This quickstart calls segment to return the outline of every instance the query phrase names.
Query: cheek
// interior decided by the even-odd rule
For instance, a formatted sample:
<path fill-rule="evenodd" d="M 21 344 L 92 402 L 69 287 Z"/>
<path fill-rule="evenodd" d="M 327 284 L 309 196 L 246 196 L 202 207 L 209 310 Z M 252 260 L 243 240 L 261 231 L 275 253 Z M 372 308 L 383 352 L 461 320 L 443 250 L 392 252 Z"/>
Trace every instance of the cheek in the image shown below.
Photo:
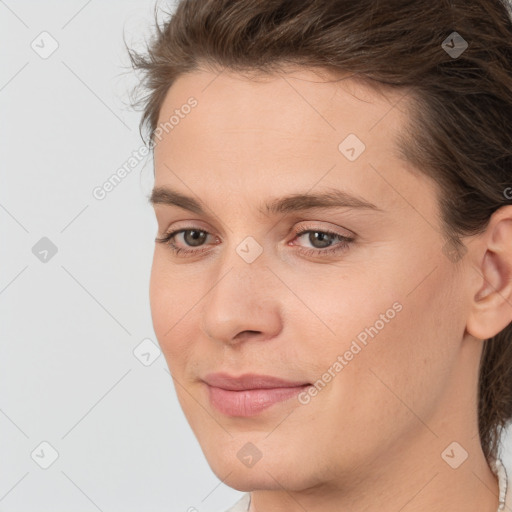
<path fill-rule="evenodd" d="M 338 268 L 336 273 L 312 276 L 306 279 L 302 278 L 300 285 L 294 286 L 294 291 L 304 303 L 299 306 L 302 313 L 295 319 L 303 334 L 300 339 L 317 358 L 324 354 L 331 358 L 350 350 L 353 341 L 357 339 L 362 347 L 370 344 L 370 340 L 380 338 L 403 315 L 401 302 L 402 296 L 400 281 L 389 280 L 387 283 L 382 277 L 386 272 L 375 269 L 368 271 Z M 382 276 L 377 281 L 375 274 Z"/>
<path fill-rule="evenodd" d="M 386 268 L 374 268 L 363 274 L 345 274 L 343 278 L 326 282 L 319 293 L 318 282 L 308 281 L 302 292 L 322 321 L 310 315 L 316 321 L 301 339 L 307 347 L 307 354 L 314 363 L 316 376 L 321 377 L 328 369 L 340 376 L 333 379 L 332 393 L 333 407 L 338 403 L 351 403 L 351 409 L 357 410 L 370 421 L 375 412 L 375 404 L 389 404 L 388 412 L 401 407 L 399 397 L 407 403 L 430 409 L 450 377 L 465 324 L 463 312 L 455 308 L 457 287 L 451 266 L 441 258 L 436 262 L 435 257 L 422 263 L 418 258 L 417 265 L 390 265 Z M 339 356 L 343 357 L 343 369 L 333 367 Z M 436 270 L 423 280 L 422 276 L 427 275 L 434 266 Z"/>
<path fill-rule="evenodd" d="M 339 402 L 348 401 L 354 417 L 358 417 L 357 424 L 371 425 L 377 410 L 380 417 L 384 420 L 373 433 L 376 437 L 380 436 L 378 429 L 394 428 L 404 430 L 417 426 L 417 417 L 428 418 L 433 412 L 449 383 L 452 370 L 455 365 L 464 323 L 462 315 L 452 308 L 454 300 L 450 269 L 440 265 L 433 274 L 411 293 L 413 279 L 402 279 L 401 290 L 396 297 L 402 308 L 387 324 L 377 324 L 376 320 L 389 304 L 373 301 L 366 306 L 371 313 L 366 316 L 366 326 L 383 327 L 373 337 L 369 336 L 366 344 L 344 371 L 344 385 L 340 379 L 335 400 Z M 364 302 L 358 304 L 363 307 Z"/>
<path fill-rule="evenodd" d="M 170 327 L 168 315 L 172 308 L 172 299 L 169 295 L 169 290 L 168 281 L 165 275 L 163 266 L 157 254 L 157 250 L 155 250 L 151 271 L 149 292 L 150 304 L 153 326 L 159 342 L 162 343 L 164 331 Z M 171 298 L 171 303 L 168 302 Z"/>
<path fill-rule="evenodd" d="M 171 270 L 172 266 L 166 261 L 165 257 L 158 253 L 158 248 L 154 256 L 150 279 L 149 295 L 152 320 L 155 333 L 170 370 L 179 369 L 182 360 L 187 357 L 187 353 L 190 342 L 187 336 L 187 317 L 193 314 L 193 308 L 198 300 L 186 279 L 177 279 L 178 272 Z"/>

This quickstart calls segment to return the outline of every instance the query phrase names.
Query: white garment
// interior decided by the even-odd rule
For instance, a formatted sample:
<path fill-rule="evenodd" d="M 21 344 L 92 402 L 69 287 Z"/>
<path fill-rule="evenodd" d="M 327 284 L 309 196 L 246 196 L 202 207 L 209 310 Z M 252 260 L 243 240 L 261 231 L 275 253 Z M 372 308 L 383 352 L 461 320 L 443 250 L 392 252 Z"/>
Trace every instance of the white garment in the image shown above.
<path fill-rule="evenodd" d="M 507 472 L 507 471 L 500 458 L 498 458 L 494 464 L 491 464 L 491 468 L 498 477 L 499 485 L 499 507 L 497 512 L 512 512 L 512 492 L 510 489 L 512 486 L 512 471 Z"/>
<path fill-rule="evenodd" d="M 491 468 L 498 478 L 499 486 L 499 506 L 497 512 L 512 512 L 512 491 L 508 490 L 512 487 L 512 470 L 509 475 L 501 460 L 497 459 L 495 463 L 491 464 Z M 233 506 L 225 512 L 249 512 L 251 497 L 250 493 L 245 493 Z"/>

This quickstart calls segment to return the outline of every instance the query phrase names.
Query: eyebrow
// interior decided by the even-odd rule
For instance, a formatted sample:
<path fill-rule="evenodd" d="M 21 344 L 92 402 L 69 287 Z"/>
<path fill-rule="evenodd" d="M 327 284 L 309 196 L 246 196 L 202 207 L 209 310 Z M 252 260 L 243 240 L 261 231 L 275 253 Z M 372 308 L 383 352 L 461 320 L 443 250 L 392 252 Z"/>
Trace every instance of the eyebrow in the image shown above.
<path fill-rule="evenodd" d="M 284 214 L 299 211 L 304 211 L 319 208 L 338 208 L 369 209 L 378 211 L 382 211 L 379 207 L 361 198 L 339 189 L 330 188 L 313 194 L 309 192 L 292 194 L 265 202 L 258 210 L 261 213 L 268 214 Z M 202 215 L 206 215 L 205 211 L 199 202 L 194 198 L 183 194 L 175 190 L 165 187 L 155 187 L 152 191 L 148 199 L 150 204 L 155 205 L 162 205 L 175 206 Z"/>

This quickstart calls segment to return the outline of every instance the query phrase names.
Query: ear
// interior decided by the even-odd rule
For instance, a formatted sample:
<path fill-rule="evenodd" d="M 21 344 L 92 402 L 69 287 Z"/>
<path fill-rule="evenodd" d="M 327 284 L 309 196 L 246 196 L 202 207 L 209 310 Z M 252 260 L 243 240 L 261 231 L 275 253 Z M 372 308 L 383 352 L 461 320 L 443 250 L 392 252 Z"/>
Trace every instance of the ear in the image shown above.
<path fill-rule="evenodd" d="M 474 281 L 475 286 L 470 289 L 474 294 L 471 300 L 469 316 L 467 322 L 467 331 L 476 338 L 484 340 L 493 337 L 505 328 L 512 320 L 512 205 L 507 205 L 497 210 L 491 217 L 485 231 L 478 236 L 473 247 L 476 265 L 470 270 L 478 273 Z"/>

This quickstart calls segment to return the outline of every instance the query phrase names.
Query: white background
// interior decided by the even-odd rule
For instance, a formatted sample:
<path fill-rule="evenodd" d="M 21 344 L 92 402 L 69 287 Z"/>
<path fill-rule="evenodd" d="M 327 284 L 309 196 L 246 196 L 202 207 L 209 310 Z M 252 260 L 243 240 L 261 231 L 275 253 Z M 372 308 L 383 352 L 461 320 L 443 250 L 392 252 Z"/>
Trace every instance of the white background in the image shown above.
<path fill-rule="evenodd" d="M 149 276 L 157 221 L 146 199 L 153 182 L 152 160 L 142 162 L 102 201 L 93 198 L 92 189 L 101 185 L 143 145 L 138 130 L 139 112 L 130 111 L 128 93 L 135 82 L 123 44 L 123 31 L 128 40 L 142 40 L 152 22 L 153 1 L 41 1 L 0 2 L 0 44 L 2 60 L 0 71 L 1 146 L 0 229 L 1 240 L 0 281 L 1 339 L 0 366 L 0 511 L 186 511 L 193 506 L 199 511 L 223 511 L 242 494 L 221 484 L 210 469 L 180 409 L 162 354 L 147 368 L 133 355 L 133 349 L 146 338 L 156 341 L 151 322 L 148 293 Z M 49 442 L 60 456 L 48 469 L 42 469 L 30 456 L 43 440 Z M 31 251 L 42 236 L 50 239 L 59 251 L 44 264 Z M 51 49 L 51 41 L 38 36 L 45 30 L 59 43 L 57 51 L 43 59 L 30 47 L 34 39 L 41 50 Z M 36 452 L 38 462 L 51 455 L 44 447 Z"/>
<path fill-rule="evenodd" d="M 123 181 L 101 201 L 93 198 L 92 189 L 101 185 L 143 145 L 138 131 L 139 113 L 130 110 L 128 94 L 134 82 L 123 43 L 123 30 L 129 42 L 143 39 L 152 23 L 153 1 L 0 1 L 0 107 L 1 111 L 0 270 L 1 345 L 0 360 L 0 511 L 193 511 L 223 511 L 243 494 L 223 485 L 211 471 L 181 411 L 162 355 L 147 367 L 132 352 L 146 338 L 156 342 L 149 309 L 148 286 L 156 223 L 146 197 L 152 187 L 153 171 L 150 157 L 135 167 Z M 45 236 L 57 247 L 57 253 L 43 263 L 31 250 Z M 40 465 L 51 461 L 51 449 L 40 445 L 44 440 L 58 452 L 58 458 L 45 470 Z M 30 45 L 45 53 L 56 43 L 58 48 L 44 59 Z"/>

